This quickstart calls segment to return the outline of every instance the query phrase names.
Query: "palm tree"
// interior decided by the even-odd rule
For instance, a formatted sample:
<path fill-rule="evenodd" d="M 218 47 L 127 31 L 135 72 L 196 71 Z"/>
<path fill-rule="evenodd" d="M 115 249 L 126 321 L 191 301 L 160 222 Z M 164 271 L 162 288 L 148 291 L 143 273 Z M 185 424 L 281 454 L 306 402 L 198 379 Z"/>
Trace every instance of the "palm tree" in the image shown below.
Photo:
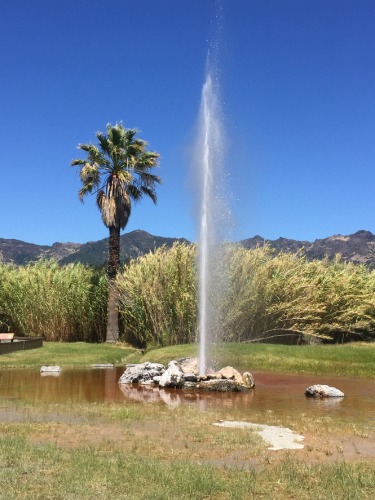
<path fill-rule="evenodd" d="M 74 159 L 70 165 L 80 167 L 80 178 L 83 185 L 79 192 L 79 197 L 82 202 L 86 194 L 95 194 L 98 207 L 101 213 L 103 222 L 109 229 L 109 246 L 107 274 L 109 283 L 108 312 L 106 342 L 112 342 L 117 341 L 119 336 L 118 317 L 118 299 L 116 279 L 120 263 L 120 231 L 125 228 L 131 213 L 132 200 L 137 201 L 146 195 L 155 203 L 157 199 L 154 185 L 161 182 L 159 177 L 151 173 L 151 169 L 158 166 L 159 153 L 146 150 L 147 142 L 136 138 L 137 130 L 133 129 L 125 129 L 120 122 L 114 126 L 107 124 L 107 134 L 100 132 L 96 134 L 98 145 L 88 144 L 79 144 L 78 148 L 88 153 L 86 159 Z"/>

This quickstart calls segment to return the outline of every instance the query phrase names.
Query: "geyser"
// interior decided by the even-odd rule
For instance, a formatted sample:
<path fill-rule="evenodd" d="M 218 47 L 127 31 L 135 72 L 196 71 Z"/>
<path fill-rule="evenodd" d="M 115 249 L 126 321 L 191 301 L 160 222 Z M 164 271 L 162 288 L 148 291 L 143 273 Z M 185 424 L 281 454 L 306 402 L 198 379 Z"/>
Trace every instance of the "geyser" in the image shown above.
<path fill-rule="evenodd" d="M 195 158 L 195 164 L 198 173 L 200 190 L 199 228 L 198 251 L 199 297 L 199 372 L 201 376 L 206 373 L 210 346 L 217 323 L 215 316 L 216 309 L 212 301 L 220 288 L 220 259 L 223 228 L 225 224 L 223 216 L 225 210 L 221 202 L 222 198 L 220 190 L 223 159 L 223 137 L 220 102 L 217 84 L 212 76 L 212 72 L 208 71 L 202 91 L 199 119 L 198 136 L 196 143 Z"/>

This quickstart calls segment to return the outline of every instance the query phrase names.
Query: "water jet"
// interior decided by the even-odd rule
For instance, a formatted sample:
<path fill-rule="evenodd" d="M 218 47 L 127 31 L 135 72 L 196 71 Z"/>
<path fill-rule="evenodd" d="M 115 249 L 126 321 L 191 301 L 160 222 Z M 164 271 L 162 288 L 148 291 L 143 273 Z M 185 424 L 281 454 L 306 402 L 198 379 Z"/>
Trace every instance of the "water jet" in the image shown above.
<path fill-rule="evenodd" d="M 198 268 L 199 284 L 198 288 L 199 304 L 199 375 L 204 375 L 207 371 L 207 360 L 210 353 L 210 344 L 213 338 L 213 331 L 217 323 L 211 297 L 218 292 L 220 280 L 219 272 L 223 225 L 223 206 L 220 188 L 223 160 L 223 131 L 218 86 L 212 75 L 213 71 L 208 71 L 202 90 L 199 120 L 198 134 L 195 151 L 195 163 L 200 189 L 200 207 L 198 216 L 199 224 L 198 253 Z"/>

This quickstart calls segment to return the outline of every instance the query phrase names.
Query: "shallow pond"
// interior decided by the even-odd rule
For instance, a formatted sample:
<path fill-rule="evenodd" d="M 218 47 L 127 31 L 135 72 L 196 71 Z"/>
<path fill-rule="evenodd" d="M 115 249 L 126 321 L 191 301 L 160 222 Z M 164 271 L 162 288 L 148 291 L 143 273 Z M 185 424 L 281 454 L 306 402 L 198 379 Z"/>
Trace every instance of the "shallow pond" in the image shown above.
<path fill-rule="evenodd" d="M 118 381 L 125 368 L 114 368 L 110 369 L 63 370 L 60 374 L 41 375 L 38 369 L 28 370 L 0 369 L 0 400 L 20 400 L 33 403 L 118 402 L 137 401 L 141 403 L 159 403 L 175 406 L 183 404 L 196 405 L 199 410 L 219 408 L 237 410 L 246 418 L 249 410 L 270 411 L 281 415 L 305 414 L 311 416 L 329 415 L 343 420 L 371 422 L 375 420 L 375 380 L 356 379 L 343 377 L 332 377 L 308 375 L 295 375 L 253 372 L 256 387 L 253 391 L 244 393 L 201 393 L 183 390 L 170 390 L 132 385 L 119 385 Z M 306 398 L 303 393 L 307 387 L 318 383 L 327 384 L 338 388 L 345 393 L 345 397 L 321 400 Z"/>

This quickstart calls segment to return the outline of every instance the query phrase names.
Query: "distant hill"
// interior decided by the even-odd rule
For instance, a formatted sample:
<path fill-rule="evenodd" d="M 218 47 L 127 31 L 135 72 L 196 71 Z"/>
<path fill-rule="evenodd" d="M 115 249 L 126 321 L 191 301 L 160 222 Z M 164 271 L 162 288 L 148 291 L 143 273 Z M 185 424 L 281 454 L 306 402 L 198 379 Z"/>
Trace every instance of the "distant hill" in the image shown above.
<path fill-rule="evenodd" d="M 4 239 L 0 238 L 0 262 L 22 265 L 36 261 L 42 258 L 54 258 L 62 264 L 67 264 L 73 262 L 79 262 L 90 265 L 101 265 L 105 264 L 107 260 L 108 244 L 108 238 L 102 240 L 89 242 L 84 244 L 74 243 L 55 243 L 51 246 L 33 244 L 13 239 Z M 163 246 L 171 247 L 175 241 L 190 243 L 185 239 L 169 238 L 152 235 L 144 231 L 136 230 L 121 236 L 121 251 L 120 258 L 122 262 L 135 258 Z"/>
<path fill-rule="evenodd" d="M 123 262 L 140 256 L 153 251 L 162 246 L 171 247 L 175 241 L 189 243 L 188 240 L 181 238 L 180 239 L 155 236 L 141 230 L 136 230 L 121 236 L 120 261 Z M 79 262 L 90 265 L 102 265 L 107 262 L 108 250 L 108 238 L 94 242 L 89 242 L 80 246 L 77 251 L 61 258 L 61 264 L 65 264 L 73 262 Z"/>
<path fill-rule="evenodd" d="M 42 258 L 53 258 L 59 261 L 63 258 L 77 251 L 82 245 L 77 243 L 55 243 L 51 246 L 33 244 L 14 239 L 4 239 L 0 238 L 0 262 L 11 263 L 19 265 L 23 265 L 30 262 L 34 262 Z"/>
<path fill-rule="evenodd" d="M 336 235 L 322 239 L 318 239 L 313 242 L 294 240 L 281 237 L 275 240 L 267 240 L 258 235 L 254 237 L 240 241 L 238 244 L 248 249 L 267 244 L 278 252 L 282 251 L 293 253 L 300 251 L 310 259 L 321 259 L 325 257 L 332 258 L 338 253 L 342 255 L 343 259 L 357 263 L 363 263 L 375 269 L 375 235 L 369 231 L 361 230 L 351 235 Z M 33 244 L 17 240 L 0 238 L 0 262 L 10 263 L 21 265 L 36 261 L 41 258 L 54 258 L 62 264 L 74 262 L 80 262 L 90 265 L 104 265 L 107 260 L 108 238 L 83 244 L 73 243 L 55 243 L 51 246 Z M 186 239 L 169 238 L 152 235 L 144 231 L 136 230 L 121 236 L 121 253 L 120 258 L 122 262 L 135 258 L 163 246 L 171 247 L 175 241 L 190 243 Z"/>
<path fill-rule="evenodd" d="M 340 254 L 344 260 L 356 263 L 367 264 L 370 268 L 375 268 L 375 235 L 369 231 L 361 230 L 353 234 L 344 236 L 339 234 L 322 239 L 318 239 L 313 242 L 294 240 L 293 239 L 279 238 L 275 240 L 266 240 L 258 236 L 240 241 L 239 244 L 244 247 L 249 249 L 261 245 L 267 244 L 278 252 L 282 251 L 290 253 L 294 252 L 301 251 L 310 259 L 322 259 L 326 257 L 332 259 L 336 254 Z"/>

